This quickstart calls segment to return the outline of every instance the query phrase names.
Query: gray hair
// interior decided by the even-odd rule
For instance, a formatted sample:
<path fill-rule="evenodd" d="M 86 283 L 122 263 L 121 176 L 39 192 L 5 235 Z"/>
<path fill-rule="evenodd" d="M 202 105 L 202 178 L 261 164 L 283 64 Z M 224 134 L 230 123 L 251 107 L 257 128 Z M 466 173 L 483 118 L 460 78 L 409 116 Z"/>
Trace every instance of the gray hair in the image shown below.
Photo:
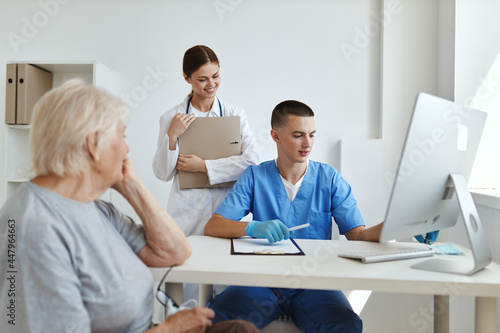
<path fill-rule="evenodd" d="M 88 135 L 95 132 L 99 133 L 98 149 L 105 147 L 109 142 L 110 137 L 114 136 L 121 119 L 124 123 L 129 112 L 119 99 L 103 89 L 88 85 L 78 79 L 73 79 L 46 93 L 36 104 L 33 110 L 32 125 L 29 138 L 33 167 L 36 175 L 81 175 L 89 165 L 89 159 L 86 140 Z"/>

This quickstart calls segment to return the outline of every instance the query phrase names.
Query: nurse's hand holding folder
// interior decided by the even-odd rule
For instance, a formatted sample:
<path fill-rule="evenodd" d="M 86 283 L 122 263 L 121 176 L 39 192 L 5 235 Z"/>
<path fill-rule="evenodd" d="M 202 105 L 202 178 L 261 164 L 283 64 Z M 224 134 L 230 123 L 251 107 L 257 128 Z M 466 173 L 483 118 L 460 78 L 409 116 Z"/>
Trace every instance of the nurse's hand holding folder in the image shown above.
<path fill-rule="evenodd" d="M 169 150 L 175 150 L 176 148 L 178 138 L 186 131 L 190 124 L 194 121 L 195 117 L 194 114 L 187 114 L 179 113 L 174 116 L 167 132 L 169 139 Z"/>
<path fill-rule="evenodd" d="M 173 118 L 169 129 L 167 132 L 169 139 L 169 150 L 175 150 L 176 148 L 178 138 L 184 133 L 193 122 L 195 118 L 194 114 L 176 114 Z M 179 154 L 177 160 L 176 169 L 181 171 L 192 172 L 207 172 L 205 161 L 199 157 L 195 155 L 183 155 Z"/>

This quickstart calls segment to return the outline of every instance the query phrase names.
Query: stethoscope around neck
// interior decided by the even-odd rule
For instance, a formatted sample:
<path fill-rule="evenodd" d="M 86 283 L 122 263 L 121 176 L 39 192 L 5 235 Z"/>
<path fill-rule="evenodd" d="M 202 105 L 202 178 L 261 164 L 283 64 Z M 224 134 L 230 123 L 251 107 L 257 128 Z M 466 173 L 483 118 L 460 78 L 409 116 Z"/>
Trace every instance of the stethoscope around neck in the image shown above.
<path fill-rule="evenodd" d="M 188 101 L 186 110 L 186 114 L 190 113 L 189 112 L 189 109 L 193 95 L 191 95 Z M 220 100 L 217 98 L 218 103 L 219 105 L 220 113 L 220 117 L 223 117 L 222 108 Z"/>

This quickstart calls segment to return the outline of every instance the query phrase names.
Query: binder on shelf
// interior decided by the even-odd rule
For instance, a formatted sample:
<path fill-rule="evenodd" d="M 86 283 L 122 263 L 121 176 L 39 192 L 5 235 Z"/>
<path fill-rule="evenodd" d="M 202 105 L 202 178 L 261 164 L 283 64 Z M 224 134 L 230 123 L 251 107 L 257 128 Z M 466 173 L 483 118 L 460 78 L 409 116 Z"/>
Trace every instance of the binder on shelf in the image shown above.
<path fill-rule="evenodd" d="M 52 73 L 38 67 L 28 64 L 7 64 L 7 77 L 6 100 L 6 113 L 5 122 L 8 124 L 30 124 L 33 107 L 43 94 L 52 88 L 53 77 Z"/>
<path fill-rule="evenodd" d="M 237 155 L 241 155 L 241 138 L 240 117 L 235 116 L 231 117 L 197 117 L 184 133 L 179 138 L 179 153 L 195 155 L 205 160 L 224 158 Z M 230 182 L 212 185 L 210 185 L 207 173 L 197 172 L 187 172 L 179 171 L 179 185 L 181 189 L 198 188 L 223 187 L 231 186 L 234 182 Z"/>
<path fill-rule="evenodd" d="M 29 64 L 18 64 L 17 104 L 16 121 L 17 124 L 30 124 L 33 107 L 43 94 L 51 89 L 52 89 L 52 82 L 53 78 L 52 73 L 49 72 Z"/>
<path fill-rule="evenodd" d="M 6 73 L 6 95 L 5 118 L 5 124 L 16 124 L 17 95 L 17 64 L 7 64 Z"/>

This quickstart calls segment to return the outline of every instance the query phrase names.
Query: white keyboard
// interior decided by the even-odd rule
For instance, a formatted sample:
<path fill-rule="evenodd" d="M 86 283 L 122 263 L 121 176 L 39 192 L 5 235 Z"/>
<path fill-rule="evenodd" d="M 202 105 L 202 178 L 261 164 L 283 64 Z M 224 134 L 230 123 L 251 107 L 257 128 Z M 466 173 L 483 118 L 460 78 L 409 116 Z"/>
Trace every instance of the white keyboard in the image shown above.
<path fill-rule="evenodd" d="M 372 249 L 364 251 L 342 253 L 337 256 L 341 257 L 354 259 L 358 259 L 365 263 L 370 263 L 386 261 L 390 261 L 423 257 L 431 256 L 435 254 L 435 251 L 431 248 L 421 243 L 422 246 L 402 248 L 394 247 L 383 249 Z"/>

